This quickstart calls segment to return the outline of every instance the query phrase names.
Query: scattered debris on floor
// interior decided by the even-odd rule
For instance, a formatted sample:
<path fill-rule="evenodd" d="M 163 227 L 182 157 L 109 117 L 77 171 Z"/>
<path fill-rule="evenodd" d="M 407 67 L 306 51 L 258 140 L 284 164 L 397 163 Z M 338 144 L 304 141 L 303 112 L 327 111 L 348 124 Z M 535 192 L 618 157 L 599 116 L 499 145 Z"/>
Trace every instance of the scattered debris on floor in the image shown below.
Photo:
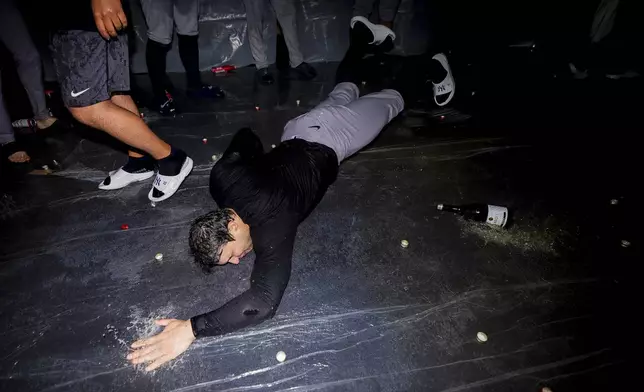
<path fill-rule="evenodd" d="M 477 332 L 476 338 L 477 336 L 477 341 L 481 343 L 487 342 L 488 338 L 487 334 L 483 332 Z"/>
<path fill-rule="evenodd" d="M 158 261 L 162 261 L 163 259 L 163 255 L 162 253 L 158 253 L 155 255 L 155 259 Z"/>
<path fill-rule="evenodd" d="M 409 246 L 409 242 L 406 240 L 401 240 L 401 247 L 403 248 L 407 248 Z"/>
<path fill-rule="evenodd" d="M 519 249 L 525 252 L 542 252 L 557 256 L 560 248 L 564 243 L 568 243 L 567 239 L 574 235 L 566 229 L 552 216 L 540 223 L 534 219 L 521 218 L 521 217 L 515 219 L 509 228 L 503 229 L 477 222 L 469 221 L 459 217 L 463 235 L 474 235 L 484 240 L 486 246 L 489 243 L 505 246 L 511 246 Z"/>

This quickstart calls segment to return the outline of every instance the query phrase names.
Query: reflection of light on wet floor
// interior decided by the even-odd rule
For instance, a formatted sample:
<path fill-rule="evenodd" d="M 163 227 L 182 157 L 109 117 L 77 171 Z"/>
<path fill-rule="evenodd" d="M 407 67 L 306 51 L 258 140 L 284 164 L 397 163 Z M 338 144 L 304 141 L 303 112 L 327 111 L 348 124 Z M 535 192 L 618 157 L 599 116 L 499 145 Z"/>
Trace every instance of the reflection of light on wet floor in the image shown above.
<path fill-rule="evenodd" d="M 272 352 L 275 348 L 290 347 L 299 347 L 299 353 L 294 350 L 284 362 L 243 372 L 229 377 L 204 382 L 175 390 L 184 391 L 230 382 L 271 371 L 281 366 L 299 364 L 308 367 L 303 373 L 301 367 L 289 367 L 290 371 L 299 373 L 277 381 L 285 382 L 299 377 L 314 370 L 307 361 L 314 357 L 323 368 L 325 361 L 333 361 L 334 355 L 354 350 L 362 346 L 369 346 L 372 351 L 374 341 L 380 348 L 389 334 L 394 341 L 396 334 L 411 331 L 424 331 L 431 325 L 433 337 L 424 343 L 438 346 L 441 340 L 454 340 L 461 346 L 471 344 L 475 339 L 450 332 L 454 324 L 468 324 L 473 320 L 467 310 L 473 306 L 483 306 L 485 301 L 496 298 L 503 292 L 521 292 L 544 289 L 551 290 L 558 286 L 594 283 L 594 279 L 544 282 L 506 286 L 468 291 L 440 303 L 423 303 L 339 312 L 308 317 L 296 315 L 286 318 L 276 318 L 270 326 L 213 338 L 197 340 L 194 344 L 194 355 L 207 360 L 229 355 L 252 355 L 265 349 Z M 352 379 L 338 380 L 312 385 L 293 387 L 288 390 L 306 390 L 310 387 L 330 387 L 365 379 L 417 372 L 523 354 L 548 343 L 565 337 L 556 337 L 530 343 L 510 351 L 406 370 L 394 371 L 388 374 L 378 374 Z M 580 356 L 512 372 L 507 374 L 528 374 L 579 361 L 603 353 L 605 349 Z M 580 317 L 546 322 L 543 326 L 558 322 L 567 322 Z M 479 381 L 484 386 L 497 378 Z M 267 384 L 256 384 L 251 387 L 265 388 Z"/>

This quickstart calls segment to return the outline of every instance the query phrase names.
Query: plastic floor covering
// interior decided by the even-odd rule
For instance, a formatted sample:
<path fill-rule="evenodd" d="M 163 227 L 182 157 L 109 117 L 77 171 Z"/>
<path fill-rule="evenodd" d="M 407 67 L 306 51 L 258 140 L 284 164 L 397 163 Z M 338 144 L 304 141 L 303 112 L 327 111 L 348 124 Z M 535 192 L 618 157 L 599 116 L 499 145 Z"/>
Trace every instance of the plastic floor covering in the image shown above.
<path fill-rule="evenodd" d="M 0 237 L 0 389 L 6 391 L 250 391 L 539 391 L 545 386 L 555 391 L 615 388 L 628 362 L 623 333 L 618 332 L 625 316 L 618 307 L 626 296 L 623 273 L 615 266 L 634 257 L 635 246 L 621 247 L 622 233 L 612 230 L 624 213 L 624 192 L 598 185 L 606 174 L 583 175 L 592 160 L 570 155 L 570 146 L 533 139 L 517 131 L 511 136 L 492 127 L 474 129 L 447 124 L 414 110 L 394 120 L 372 145 L 343 164 L 338 179 L 309 218 L 300 226 L 296 241 L 291 281 L 275 318 L 259 326 L 224 336 L 199 340 L 181 358 L 150 374 L 124 360 L 131 341 L 157 332 L 152 320 L 162 317 L 186 318 L 217 307 L 246 289 L 254 255 L 250 254 L 239 266 L 228 266 L 207 277 L 192 264 L 186 237 L 192 219 L 216 207 L 207 190 L 212 155 L 222 153 L 236 130 L 249 125 L 258 132 L 267 151 L 278 141 L 284 123 L 318 103 L 332 87 L 333 66 L 320 66 L 321 76 L 314 82 L 253 88 L 251 69 L 218 80 L 230 95 L 226 102 L 201 104 L 181 101 L 184 113 L 170 120 L 146 113 L 151 128 L 169 142 L 189 152 L 195 161 L 195 170 L 175 196 L 153 208 L 146 197 L 151 181 L 110 192 L 96 189 L 101 180 L 125 161 L 125 155 L 99 138 L 80 140 L 63 162 L 65 169 L 48 176 L 26 176 L 3 195 Z M 436 204 L 478 202 L 509 206 L 512 222 L 507 230 L 497 230 L 436 211 Z M 288 359 L 280 364 L 275 358 L 277 351 L 284 351 Z M 476 341 L 478 332 L 487 334 L 487 342 Z M 399 246 L 402 239 L 409 241 L 409 248 Z"/>

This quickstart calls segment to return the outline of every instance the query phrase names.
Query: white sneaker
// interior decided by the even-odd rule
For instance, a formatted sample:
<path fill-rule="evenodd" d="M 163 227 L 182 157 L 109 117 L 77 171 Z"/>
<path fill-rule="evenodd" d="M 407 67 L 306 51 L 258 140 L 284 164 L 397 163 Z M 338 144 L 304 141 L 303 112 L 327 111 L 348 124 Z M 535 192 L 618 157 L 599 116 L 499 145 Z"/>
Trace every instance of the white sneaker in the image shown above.
<path fill-rule="evenodd" d="M 101 182 L 98 187 L 103 190 L 114 190 L 122 188 L 132 183 L 137 182 L 144 181 L 150 178 L 155 174 L 153 170 L 144 171 L 139 173 L 130 173 L 120 168 L 117 170 L 111 171 L 106 179 Z"/>
<path fill-rule="evenodd" d="M 369 20 L 362 16 L 356 16 L 351 19 L 350 26 L 352 29 L 357 21 L 363 24 L 373 33 L 374 40 L 368 44 L 380 45 L 387 37 L 392 37 L 392 42 L 395 41 L 396 36 L 394 32 L 386 26 L 378 24 L 372 24 Z"/>
<path fill-rule="evenodd" d="M 439 106 L 445 106 L 452 100 L 455 93 L 455 82 L 447 59 L 445 55 L 440 52 L 432 57 L 433 60 L 437 60 L 443 67 L 447 73 L 446 77 L 438 84 L 433 83 L 433 91 L 434 99 L 435 103 Z M 443 96 L 448 95 L 446 100 L 439 103 L 437 97 L 445 97 Z"/>
<path fill-rule="evenodd" d="M 182 183 L 187 177 L 193 169 L 193 161 L 190 157 L 186 157 L 179 174 L 174 176 L 166 176 L 158 173 L 153 183 L 153 187 L 151 189 L 148 196 L 152 202 L 159 202 L 168 199 L 176 193 Z"/>

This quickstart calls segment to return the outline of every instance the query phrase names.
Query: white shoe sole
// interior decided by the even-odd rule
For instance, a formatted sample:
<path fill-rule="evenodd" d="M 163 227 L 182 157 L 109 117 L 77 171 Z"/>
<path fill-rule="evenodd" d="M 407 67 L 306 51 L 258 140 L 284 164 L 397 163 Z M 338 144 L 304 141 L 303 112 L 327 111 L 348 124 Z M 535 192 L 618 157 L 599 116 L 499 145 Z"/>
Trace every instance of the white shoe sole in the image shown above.
<path fill-rule="evenodd" d="M 177 192 L 181 185 L 191 172 L 193 168 L 193 160 L 188 156 L 181 169 L 180 173 L 176 176 L 172 176 L 175 183 L 173 187 L 164 192 L 164 195 L 159 198 L 153 197 L 153 192 L 155 188 L 154 183 L 148 195 L 149 200 L 156 203 L 157 202 L 163 201 L 173 196 Z M 159 174 L 156 176 L 160 176 Z"/>
<path fill-rule="evenodd" d="M 362 16 L 356 16 L 351 19 L 350 23 L 350 27 L 353 28 L 356 22 L 360 22 L 364 24 L 372 33 L 374 37 L 374 41 L 369 44 L 378 45 L 385 41 L 388 36 L 392 36 L 392 41 L 395 41 L 396 35 L 393 31 L 384 25 L 376 24 L 371 23 L 369 20 Z"/>
<path fill-rule="evenodd" d="M 97 188 L 104 190 L 115 190 L 123 188 L 133 183 L 138 182 L 144 181 L 154 176 L 155 172 L 153 171 L 149 171 L 144 173 L 128 173 L 127 177 L 124 177 L 120 179 L 116 178 L 112 178 L 110 185 L 104 185 L 102 181 Z M 116 174 L 120 169 L 110 172 L 109 175 L 111 177 Z M 120 181 L 125 178 L 128 179 L 124 181 Z"/>

